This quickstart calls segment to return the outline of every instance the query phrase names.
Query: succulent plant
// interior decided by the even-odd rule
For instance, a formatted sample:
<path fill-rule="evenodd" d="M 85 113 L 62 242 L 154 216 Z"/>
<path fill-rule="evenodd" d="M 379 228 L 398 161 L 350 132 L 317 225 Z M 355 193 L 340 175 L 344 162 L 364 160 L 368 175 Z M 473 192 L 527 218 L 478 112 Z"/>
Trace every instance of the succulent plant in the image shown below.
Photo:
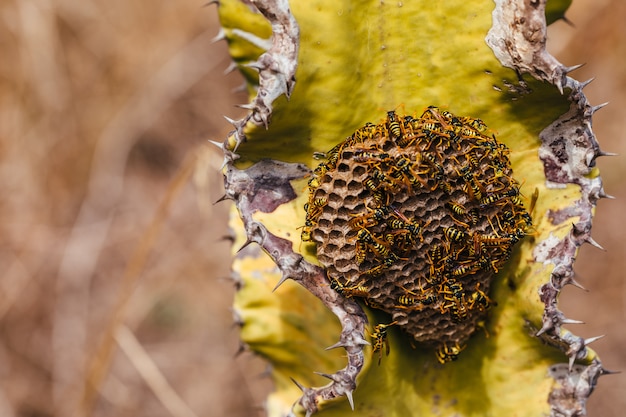
<path fill-rule="evenodd" d="M 562 326 L 577 322 L 564 316 L 556 304 L 560 289 L 574 281 L 573 264 L 578 248 L 586 242 L 598 247 L 590 235 L 594 205 L 606 195 L 594 160 L 603 154 L 591 129 L 592 114 L 602 106 L 591 107 L 582 91 L 585 85 L 567 75 L 577 67 L 565 67 L 545 51 L 547 19 L 562 18 L 570 1 L 532 1 L 365 2 L 333 1 L 306 2 L 221 0 L 218 7 L 223 29 L 217 39 L 227 39 L 235 65 L 246 78 L 251 98 L 245 118 L 231 121 L 234 128 L 223 143 L 215 142 L 224 152 L 225 198 L 236 202 L 231 218 L 237 247 L 232 274 L 239 288 L 234 307 L 243 345 L 270 361 L 275 388 L 266 405 L 269 416 L 296 414 L 340 415 L 353 407 L 362 415 L 586 415 L 585 404 L 599 377 L 607 372 L 587 341 Z M 382 355 L 388 342 L 391 348 L 388 358 Z"/>

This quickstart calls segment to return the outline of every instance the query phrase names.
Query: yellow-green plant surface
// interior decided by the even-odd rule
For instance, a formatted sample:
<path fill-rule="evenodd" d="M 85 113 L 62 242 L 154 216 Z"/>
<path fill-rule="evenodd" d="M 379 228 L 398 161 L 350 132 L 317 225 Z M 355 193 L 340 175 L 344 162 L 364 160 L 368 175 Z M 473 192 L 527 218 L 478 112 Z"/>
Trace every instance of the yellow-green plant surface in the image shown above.
<path fill-rule="evenodd" d="M 550 414 L 548 396 L 555 382 L 548 374 L 550 364 L 568 361 L 562 352 L 543 344 L 534 334 L 542 327 L 543 306 L 537 289 L 549 280 L 554 264 L 534 262 L 533 250 L 538 242 L 566 236 L 577 217 L 564 217 L 556 224 L 547 214 L 569 207 L 582 196 L 578 186 L 547 187 L 542 163 L 538 156 L 540 132 L 569 109 L 569 100 L 553 85 L 526 76 L 521 87 L 515 72 L 502 66 L 484 40 L 492 24 L 493 2 L 473 0 L 425 1 L 414 0 L 396 1 L 300 0 L 289 4 L 300 27 L 300 46 L 295 88 L 289 100 L 282 96 L 275 102 L 269 129 L 248 124 L 247 141 L 237 148 L 239 168 L 266 158 L 315 166 L 314 153 L 327 151 L 366 122 L 379 123 L 389 110 L 418 116 L 427 105 L 436 105 L 458 115 L 480 118 L 510 149 L 515 178 L 522 182 L 521 192 L 526 198 L 539 191 L 533 215 L 536 232 L 518 244 L 510 262 L 498 273 L 490 296 L 499 304 L 491 310 L 484 330 L 478 329 L 456 362 L 440 365 L 431 350 L 412 346 L 399 329 L 389 329 L 391 352 L 379 366 L 366 347 L 366 362 L 354 393 L 354 405 L 358 416 L 456 415 L 467 416 L 541 416 Z M 241 341 L 271 362 L 276 389 L 267 400 L 269 416 L 284 415 L 301 394 L 291 378 L 306 386 L 321 386 L 328 381 L 313 372 L 332 373 L 346 365 L 342 349 L 323 350 L 337 341 L 341 328 L 335 315 L 297 283 L 289 281 L 272 292 L 281 275 L 271 259 L 253 244 L 238 254 L 233 267 L 244 283 L 235 300 L 235 309 L 242 319 Z M 254 95 L 255 71 L 245 66 L 264 52 L 240 31 L 268 40 L 272 31 L 264 17 L 237 0 L 220 0 L 219 14 L 233 59 L 240 65 Z M 253 217 L 274 234 L 292 241 L 294 250 L 303 253 L 308 261 L 315 262 L 315 247 L 300 241 L 300 228 L 304 223 L 307 178 L 291 183 L 299 197 L 268 213 L 257 212 Z M 345 398 L 323 404 L 319 416 L 343 415 L 351 409 Z M 247 241 L 236 212 L 230 222 L 237 234 L 236 249 Z M 569 1 L 549 1 L 551 16 L 562 16 Z M 370 325 L 390 321 L 381 313 L 368 310 Z"/>

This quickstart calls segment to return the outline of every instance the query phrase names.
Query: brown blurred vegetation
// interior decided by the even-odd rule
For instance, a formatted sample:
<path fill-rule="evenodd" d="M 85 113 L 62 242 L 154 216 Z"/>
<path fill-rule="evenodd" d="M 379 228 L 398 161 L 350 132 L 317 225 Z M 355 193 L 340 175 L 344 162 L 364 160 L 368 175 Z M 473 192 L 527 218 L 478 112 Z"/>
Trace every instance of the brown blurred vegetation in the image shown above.
<path fill-rule="evenodd" d="M 245 94 L 232 92 L 244 82 L 237 74 L 224 75 L 229 62 L 224 42 L 211 43 L 218 30 L 215 6 L 203 7 L 201 2 L 94 0 L 7 0 L 0 2 L 0 189 L 3 195 L 0 207 L 0 416 L 46 417 L 51 416 L 262 416 L 259 408 L 269 387 L 262 362 L 246 353 L 235 358 L 239 343 L 229 308 L 234 288 L 228 280 L 227 204 L 212 205 L 221 195 L 220 154 L 207 144 L 207 139 L 222 140 L 230 128 L 221 115 L 238 116 L 232 105 L 245 102 Z M 571 330 L 586 337 L 606 333 L 608 337 L 594 344 L 609 369 L 625 369 L 626 291 L 621 274 L 626 265 L 622 214 L 626 195 L 621 179 L 626 173 L 618 158 L 599 160 L 608 192 L 620 199 L 600 202 L 593 234 L 609 251 L 583 247 L 578 264 L 579 280 L 591 291 L 568 289 L 561 299 L 567 315 L 588 322 Z M 604 150 L 626 154 L 622 137 L 626 99 L 626 35 L 623 28 L 626 11 L 622 0 L 576 0 L 568 16 L 576 27 L 558 21 L 549 32 L 554 52 L 567 66 L 587 61 L 587 65 L 571 75 L 579 79 L 598 78 L 586 90 L 594 105 L 609 100 L 612 104 L 594 116 L 594 127 Z M 590 402 L 590 415 L 617 416 L 626 406 L 626 377 L 619 375 L 604 377 Z"/>

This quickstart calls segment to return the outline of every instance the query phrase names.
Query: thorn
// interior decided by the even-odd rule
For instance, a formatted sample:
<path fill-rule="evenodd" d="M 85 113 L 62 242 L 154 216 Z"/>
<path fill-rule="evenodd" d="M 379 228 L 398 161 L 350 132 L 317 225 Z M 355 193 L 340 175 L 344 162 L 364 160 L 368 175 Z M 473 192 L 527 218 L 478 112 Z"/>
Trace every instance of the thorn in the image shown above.
<path fill-rule="evenodd" d="M 237 358 L 243 353 L 247 350 L 247 346 L 242 342 L 241 341 L 237 350 L 234 355 L 234 358 Z"/>
<path fill-rule="evenodd" d="M 565 319 L 561 320 L 561 323 L 566 324 L 586 324 L 584 323 L 586 322 L 577 320 L 564 318 Z"/>
<path fill-rule="evenodd" d="M 600 376 L 607 375 L 615 374 L 619 374 L 622 372 L 620 371 L 614 371 L 608 370 L 604 368 L 601 368 L 600 375 Z"/>
<path fill-rule="evenodd" d="M 247 87 L 248 87 L 246 82 L 244 82 L 238 87 L 236 87 L 231 90 L 232 93 L 238 93 L 247 92 Z"/>
<path fill-rule="evenodd" d="M 213 203 L 214 205 L 219 203 L 223 201 L 230 200 L 231 198 L 226 194 L 225 194 Z"/>
<path fill-rule="evenodd" d="M 602 189 L 599 194 L 600 199 L 601 198 L 614 199 L 617 197 L 610 195 L 606 194 L 606 192 Z"/>
<path fill-rule="evenodd" d="M 361 337 L 357 338 L 355 338 L 355 343 L 358 345 L 364 346 L 368 346 L 371 344 L 368 341 Z"/>
<path fill-rule="evenodd" d="M 572 277 L 569 277 L 571 278 L 565 280 L 564 284 L 567 285 L 572 285 L 584 291 L 588 292 L 589 290 L 587 289 L 581 284 Z"/>
<path fill-rule="evenodd" d="M 242 108 L 248 110 L 252 110 L 256 107 L 251 103 L 247 103 L 249 104 L 236 104 L 235 107 Z"/>
<path fill-rule="evenodd" d="M 236 128 L 237 128 L 238 123 L 237 121 L 233 119 L 228 117 L 229 116 L 223 116 L 226 120 Z"/>
<path fill-rule="evenodd" d="M 295 380 L 293 377 L 290 377 L 290 378 L 295 385 L 303 392 L 305 392 L 306 388 Z"/>
<path fill-rule="evenodd" d="M 571 373 L 575 360 L 576 354 L 574 353 L 573 352 L 572 356 L 569 356 L 569 360 L 568 367 L 569 372 Z"/>
<path fill-rule="evenodd" d="M 221 150 L 225 149 L 224 148 L 224 146 L 223 142 L 214 141 L 212 140 L 208 140 L 208 142 L 219 148 Z"/>
<path fill-rule="evenodd" d="M 219 6 L 220 4 L 219 0 L 211 0 L 209 1 L 203 5 L 203 7 L 207 7 L 213 4 L 215 4 Z"/>
<path fill-rule="evenodd" d="M 592 337 L 584 340 L 585 345 L 588 345 L 606 336 L 604 335 L 599 335 L 601 336 Z"/>
<path fill-rule="evenodd" d="M 210 43 L 215 43 L 221 41 L 225 39 L 225 34 L 223 28 L 220 28 L 218 32 L 215 37 L 211 39 Z M 207 6 L 208 4 L 204 5 Z"/>
<path fill-rule="evenodd" d="M 233 60 L 224 71 L 223 74 L 226 75 L 236 70 L 237 69 L 237 65 Z"/>
<path fill-rule="evenodd" d="M 240 252 L 249 245 L 255 241 L 251 240 L 248 238 L 244 243 L 237 251 L 238 254 Z"/>
<path fill-rule="evenodd" d="M 585 65 L 584 63 L 582 64 L 580 64 L 568 67 L 563 67 L 564 73 L 567 74 L 576 70 Z"/>
<path fill-rule="evenodd" d="M 316 372 L 314 371 L 315 374 L 322 376 L 335 382 L 338 382 L 334 375 L 329 374 L 321 372 Z"/>
<path fill-rule="evenodd" d="M 354 391 L 346 391 L 345 396 L 346 394 L 346 398 L 347 397 L 351 407 L 352 411 L 354 411 L 354 402 L 352 392 Z"/>
<path fill-rule="evenodd" d="M 580 88 L 583 89 L 588 85 L 595 80 L 595 77 L 593 77 L 583 82 L 580 82 Z"/>
<path fill-rule="evenodd" d="M 564 14 L 561 18 L 564 22 L 574 28 L 575 27 L 574 23 L 570 20 L 569 20 Z"/>
<path fill-rule="evenodd" d="M 283 274 L 281 278 L 273 289 L 272 292 L 276 291 L 276 289 L 283 284 L 286 280 L 290 278 L 290 277 L 284 274 Z"/>
<path fill-rule="evenodd" d="M 545 322 L 541 329 L 535 334 L 536 338 L 540 336 L 549 330 L 553 327 L 552 323 L 548 322 Z"/>
<path fill-rule="evenodd" d="M 603 251 L 607 251 L 590 236 L 588 236 L 585 240 L 586 242 L 599 249 Z"/>
<path fill-rule="evenodd" d="M 591 114 L 592 114 L 601 109 L 610 103 L 608 102 L 606 102 L 596 106 L 592 106 L 591 110 Z"/>
<path fill-rule="evenodd" d="M 327 350 L 331 350 L 337 348 L 344 348 L 347 346 L 341 341 L 340 341 L 324 349 Z"/>
<path fill-rule="evenodd" d="M 260 63 L 256 61 L 246 64 L 244 64 L 244 66 L 252 69 L 257 69 L 255 70 L 261 71 L 265 69 L 265 66 Z"/>
<path fill-rule="evenodd" d="M 597 155 L 598 157 L 603 156 L 618 156 L 619 154 L 611 152 L 607 152 L 600 150 L 597 153 Z"/>

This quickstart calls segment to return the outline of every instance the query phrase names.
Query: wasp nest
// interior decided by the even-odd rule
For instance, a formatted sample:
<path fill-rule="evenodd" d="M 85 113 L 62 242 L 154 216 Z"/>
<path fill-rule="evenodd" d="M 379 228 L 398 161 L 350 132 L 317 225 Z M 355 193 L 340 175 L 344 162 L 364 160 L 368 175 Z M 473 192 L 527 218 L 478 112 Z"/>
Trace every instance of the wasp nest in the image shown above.
<path fill-rule="evenodd" d="M 489 308 L 495 304 L 488 295 L 492 278 L 509 258 L 513 247 L 531 226 L 531 218 L 521 202 L 518 183 L 512 176 L 508 148 L 493 137 L 486 135 L 487 127 L 478 119 L 459 117 L 431 106 L 418 118 L 388 112 L 386 121 L 376 125 L 368 123 L 327 153 L 327 160 L 317 167 L 309 183 L 310 193 L 302 240 L 316 242 L 319 262 L 326 268 L 331 287 L 347 297 L 359 297 L 368 305 L 391 314 L 393 322 L 419 342 L 435 347 L 440 362 L 454 360 Z M 384 337 L 386 325 L 378 325 L 375 332 L 378 337 Z M 381 348 L 381 340 L 376 339 L 375 350 Z"/>

